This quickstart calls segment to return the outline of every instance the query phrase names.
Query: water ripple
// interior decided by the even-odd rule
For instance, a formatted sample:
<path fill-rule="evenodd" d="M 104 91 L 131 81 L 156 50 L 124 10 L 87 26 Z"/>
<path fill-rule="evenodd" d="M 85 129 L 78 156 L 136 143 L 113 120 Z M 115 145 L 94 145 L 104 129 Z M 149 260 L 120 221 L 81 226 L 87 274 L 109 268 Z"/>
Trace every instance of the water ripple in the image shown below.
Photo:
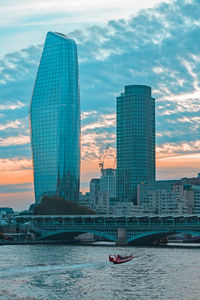
<path fill-rule="evenodd" d="M 35 245 L 15 246 L 0 247 L 0 300 L 18 299 L 35 300 L 35 299 L 46 300 L 68 299 L 73 300 L 130 300 L 135 299 L 140 300 L 166 300 L 170 299 L 181 300 L 195 300 L 200 299 L 199 283 L 200 271 L 199 249 L 178 249 L 127 247 L 105 247 L 101 246 L 95 247 L 86 246 L 48 245 Z M 108 255 L 113 252 L 124 255 L 133 251 L 135 258 L 126 264 L 116 265 L 108 263 Z"/>

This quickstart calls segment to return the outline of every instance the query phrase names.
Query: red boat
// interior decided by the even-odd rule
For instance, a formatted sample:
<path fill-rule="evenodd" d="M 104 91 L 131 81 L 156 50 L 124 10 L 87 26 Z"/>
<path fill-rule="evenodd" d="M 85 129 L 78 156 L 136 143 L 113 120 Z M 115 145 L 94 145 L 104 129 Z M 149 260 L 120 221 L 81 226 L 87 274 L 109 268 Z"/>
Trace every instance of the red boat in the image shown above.
<path fill-rule="evenodd" d="M 119 264 L 132 260 L 134 257 L 132 254 L 128 256 L 113 255 L 109 255 L 109 261 L 115 264 Z"/>

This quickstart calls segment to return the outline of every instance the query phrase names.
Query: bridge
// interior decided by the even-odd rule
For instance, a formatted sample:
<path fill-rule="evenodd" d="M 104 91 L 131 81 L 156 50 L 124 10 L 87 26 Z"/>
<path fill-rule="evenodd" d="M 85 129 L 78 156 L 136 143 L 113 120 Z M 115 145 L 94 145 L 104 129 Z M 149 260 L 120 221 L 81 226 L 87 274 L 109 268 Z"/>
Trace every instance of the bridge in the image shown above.
<path fill-rule="evenodd" d="M 198 236 L 200 236 L 200 215 L 150 215 L 128 216 L 122 216 L 88 215 L 18 215 L 16 219 L 18 226 L 27 226 L 28 230 L 34 232 L 37 240 L 51 240 L 60 239 L 68 241 L 73 241 L 74 237 L 84 233 L 92 233 L 112 241 L 119 245 L 128 244 L 133 244 L 142 245 L 153 244 L 157 241 L 166 238 L 171 235 L 183 233 Z"/>

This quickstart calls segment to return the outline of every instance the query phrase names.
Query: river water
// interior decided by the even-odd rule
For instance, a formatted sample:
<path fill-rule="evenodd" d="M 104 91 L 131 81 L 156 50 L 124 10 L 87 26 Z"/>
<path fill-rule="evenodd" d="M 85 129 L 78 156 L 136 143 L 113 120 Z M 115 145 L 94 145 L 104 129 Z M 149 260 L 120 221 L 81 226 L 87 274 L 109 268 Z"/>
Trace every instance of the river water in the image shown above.
<path fill-rule="evenodd" d="M 108 300 L 156 299 L 163 300 L 167 299 L 196 300 L 200 299 L 200 249 L 165 248 L 143 247 L 122 247 L 100 246 L 82 246 L 60 245 L 6 245 L 0 247 L 0 300 L 14 299 L 43 299 L 47 300 L 51 299 L 88 300 L 92 299 L 97 300 L 103 299 Z M 135 257 L 132 261 L 119 265 L 113 265 L 108 262 L 108 254 L 119 254 L 123 255 L 134 253 Z"/>

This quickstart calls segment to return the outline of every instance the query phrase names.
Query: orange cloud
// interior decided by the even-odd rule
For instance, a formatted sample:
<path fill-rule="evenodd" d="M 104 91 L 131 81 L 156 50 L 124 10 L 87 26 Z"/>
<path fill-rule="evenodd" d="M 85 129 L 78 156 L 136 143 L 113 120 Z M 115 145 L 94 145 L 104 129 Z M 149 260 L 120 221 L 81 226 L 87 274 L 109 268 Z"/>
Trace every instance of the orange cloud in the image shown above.
<path fill-rule="evenodd" d="M 0 171 L 14 171 L 28 169 L 32 169 L 32 161 L 31 159 L 23 158 L 13 157 L 15 158 L 10 158 L 0 159 Z"/>
<path fill-rule="evenodd" d="M 172 157 L 174 156 L 176 157 L 183 154 L 183 155 L 186 154 L 186 156 L 191 155 L 193 156 L 195 152 L 199 152 L 200 146 L 200 140 L 195 140 L 197 141 L 187 142 L 188 143 L 185 142 L 180 144 L 172 143 L 166 143 L 160 146 L 157 146 L 156 149 L 156 153 L 157 159 L 168 157 Z"/>
<path fill-rule="evenodd" d="M 5 146 L 20 145 L 29 144 L 30 142 L 30 136 L 24 135 L 18 135 L 20 136 L 15 136 L 4 138 L 0 138 L 0 146 Z"/>
<path fill-rule="evenodd" d="M 95 159 L 95 157 L 98 161 L 98 157 L 102 154 L 102 147 L 105 151 L 105 149 L 107 145 L 115 142 L 115 134 L 111 133 L 105 133 L 107 132 L 97 134 L 97 133 L 94 132 L 92 133 L 85 134 L 81 136 L 81 155 L 83 160 L 91 159 Z M 110 145 L 110 149 L 112 148 Z M 115 149 L 113 148 L 114 150 L 112 151 L 115 151 Z"/>

